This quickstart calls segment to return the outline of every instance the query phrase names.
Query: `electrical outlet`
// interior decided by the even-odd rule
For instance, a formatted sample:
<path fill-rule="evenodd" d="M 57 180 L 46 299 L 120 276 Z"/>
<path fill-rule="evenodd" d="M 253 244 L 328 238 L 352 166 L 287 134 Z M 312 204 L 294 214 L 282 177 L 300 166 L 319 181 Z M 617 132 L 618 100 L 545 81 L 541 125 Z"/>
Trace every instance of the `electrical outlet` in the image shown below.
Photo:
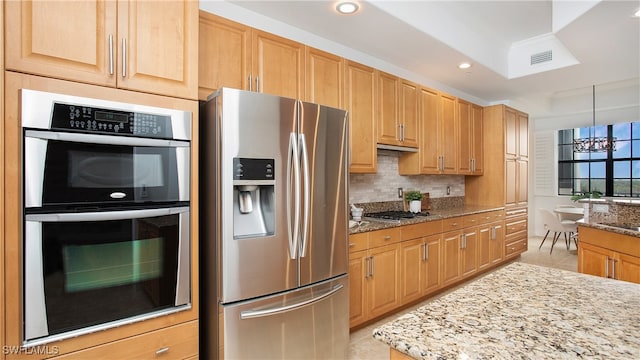
<path fill-rule="evenodd" d="M 403 198 L 403 188 L 399 187 L 398 188 L 398 198 Z"/>
<path fill-rule="evenodd" d="M 451 190 L 450 186 L 447 186 L 446 191 L 446 195 L 450 195 L 451 194 Z"/>
<path fill-rule="evenodd" d="M 608 213 L 609 209 L 609 206 L 606 204 L 594 204 L 592 207 L 594 212 L 604 213 Z"/>

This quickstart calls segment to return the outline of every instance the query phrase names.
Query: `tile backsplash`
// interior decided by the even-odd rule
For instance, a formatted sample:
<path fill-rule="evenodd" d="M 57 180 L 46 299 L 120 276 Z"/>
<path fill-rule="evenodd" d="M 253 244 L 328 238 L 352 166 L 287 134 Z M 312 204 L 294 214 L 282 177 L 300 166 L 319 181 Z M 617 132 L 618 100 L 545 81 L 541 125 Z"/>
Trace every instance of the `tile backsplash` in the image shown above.
<path fill-rule="evenodd" d="M 377 169 L 377 174 L 350 174 L 349 187 L 349 203 L 363 203 L 393 201 L 399 200 L 397 188 L 401 187 L 406 190 L 418 190 L 430 193 L 430 198 L 453 197 L 465 197 L 465 177 L 461 175 L 427 175 L 403 176 L 398 174 L 398 158 L 402 153 L 385 150 L 378 150 Z M 447 196 L 447 187 L 451 189 Z"/>

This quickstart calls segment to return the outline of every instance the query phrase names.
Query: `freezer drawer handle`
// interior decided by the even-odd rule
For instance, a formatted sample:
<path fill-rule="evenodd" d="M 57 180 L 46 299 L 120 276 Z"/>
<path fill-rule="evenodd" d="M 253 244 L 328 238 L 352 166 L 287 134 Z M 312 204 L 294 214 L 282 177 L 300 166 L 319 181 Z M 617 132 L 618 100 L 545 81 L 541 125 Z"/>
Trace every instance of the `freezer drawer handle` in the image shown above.
<path fill-rule="evenodd" d="M 274 315 L 286 312 L 307 306 L 313 304 L 322 300 L 330 296 L 339 291 L 344 287 L 341 283 L 323 293 L 310 299 L 308 299 L 298 303 L 280 307 L 268 309 L 259 310 L 251 311 L 242 311 L 240 315 L 241 320 Z"/>

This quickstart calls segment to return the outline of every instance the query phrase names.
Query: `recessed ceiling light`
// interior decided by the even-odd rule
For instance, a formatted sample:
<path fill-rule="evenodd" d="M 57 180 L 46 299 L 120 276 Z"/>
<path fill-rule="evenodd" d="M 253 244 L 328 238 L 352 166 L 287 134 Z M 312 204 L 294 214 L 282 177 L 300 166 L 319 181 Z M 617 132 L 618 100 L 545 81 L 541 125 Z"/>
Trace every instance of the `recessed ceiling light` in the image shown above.
<path fill-rule="evenodd" d="M 467 62 L 463 62 L 458 65 L 459 69 L 467 69 L 471 67 L 471 64 Z"/>
<path fill-rule="evenodd" d="M 341 2 L 336 5 L 336 9 L 339 13 L 344 14 L 352 14 L 356 12 L 359 8 L 358 4 L 354 2 L 346 1 L 345 2 Z"/>

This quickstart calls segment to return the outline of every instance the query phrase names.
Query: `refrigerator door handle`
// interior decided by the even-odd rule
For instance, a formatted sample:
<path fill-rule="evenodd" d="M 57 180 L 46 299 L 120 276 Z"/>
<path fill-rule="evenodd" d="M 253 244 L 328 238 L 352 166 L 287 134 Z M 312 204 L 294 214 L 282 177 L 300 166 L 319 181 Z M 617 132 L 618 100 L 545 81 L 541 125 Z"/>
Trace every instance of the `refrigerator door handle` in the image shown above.
<path fill-rule="evenodd" d="M 308 231 L 310 212 L 310 182 L 308 153 L 307 151 L 306 140 L 304 134 L 300 134 L 299 139 L 300 155 L 302 168 L 303 190 L 303 217 L 301 239 L 301 246 L 300 257 L 305 257 L 308 243 Z"/>
<path fill-rule="evenodd" d="M 290 136 L 287 169 L 287 191 L 286 195 L 287 199 L 287 207 L 286 205 L 290 257 L 292 259 L 296 259 L 298 246 L 300 221 L 300 173 L 298 157 L 298 144 L 296 134 L 292 132 Z M 294 206 L 293 223 L 292 225 L 291 202 L 291 194 L 294 198 Z M 292 192 L 292 180 L 294 189 Z M 292 178 L 292 170 L 293 172 L 293 181 Z"/>
<path fill-rule="evenodd" d="M 290 311 L 304 307 L 313 304 L 322 300 L 330 296 L 339 291 L 344 287 L 342 284 L 338 284 L 317 296 L 311 298 L 297 303 L 284 306 L 266 309 L 258 310 L 241 311 L 240 316 L 241 320 L 269 316 L 278 314 Z"/>

